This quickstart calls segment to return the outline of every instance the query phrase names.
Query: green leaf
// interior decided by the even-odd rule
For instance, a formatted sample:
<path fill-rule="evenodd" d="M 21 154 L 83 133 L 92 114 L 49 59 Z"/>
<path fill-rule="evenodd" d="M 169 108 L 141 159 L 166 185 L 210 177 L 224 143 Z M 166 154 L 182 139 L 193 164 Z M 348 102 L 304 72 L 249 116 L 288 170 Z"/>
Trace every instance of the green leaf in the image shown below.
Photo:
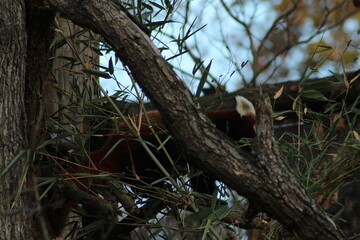
<path fill-rule="evenodd" d="M 227 215 L 231 212 L 231 208 L 228 207 L 230 206 L 225 205 L 221 207 L 220 207 L 217 209 L 216 210 L 212 216 L 214 221 L 217 220 L 221 220 Z"/>
<path fill-rule="evenodd" d="M 206 81 L 212 64 L 212 59 L 206 68 L 200 80 L 196 93 L 196 97 L 199 97 L 201 93 Z"/>
<path fill-rule="evenodd" d="M 107 78 L 105 79 L 110 79 L 111 77 L 108 73 L 100 71 L 96 69 L 83 69 L 82 71 L 87 74 L 93 75 L 98 77 Z"/>
<path fill-rule="evenodd" d="M 35 158 L 35 153 L 32 149 L 28 149 L 24 151 L 27 155 L 27 161 L 23 164 L 22 169 L 18 183 L 18 187 L 16 188 L 16 192 L 13 203 L 12 203 L 11 207 L 12 209 L 20 198 L 21 194 L 27 178 L 29 169 L 30 167 L 30 162 L 33 162 Z M 20 155 L 22 152 L 21 150 Z M 1 174 L 0 177 L 1 179 Z M 19 157 L 19 154 L 18 155 Z"/>
<path fill-rule="evenodd" d="M 306 91 L 311 89 L 324 88 L 332 86 L 334 83 L 330 81 L 320 81 L 310 84 L 307 86 L 303 88 L 303 92 L 304 90 Z"/>
<path fill-rule="evenodd" d="M 42 193 L 40 197 L 40 200 L 44 198 L 49 191 L 50 191 L 57 181 L 57 178 L 53 177 L 48 177 L 50 178 L 44 178 L 44 181 L 42 181 L 39 183 L 38 183 L 36 187 L 39 187 L 46 186 L 46 188 Z"/>
<path fill-rule="evenodd" d="M 341 216 L 345 209 L 343 206 L 332 218 L 333 221 L 337 222 L 338 220 L 342 220 L 343 221 L 341 218 Z"/>
<path fill-rule="evenodd" d="M 146 27 L 151 27 L 153 29 L 157 28 L 157 27 L 165 25 L 165 24 L 175 22 L 172 20 L 166 20 L 164 21 L 154 21 L 150 23 L 145 24 Z"/>
<path fill-rule="evenodd" d="M 57 59 L 63 59 L 69 61 L 73 63 L 77 61 L 77 59 L 72 57 L 64 56 L 58 56 Z"/>
<path fill-rule="evenodd" d="M 40 149 L 47 146 L 48 145 L 53 144 L 59 141 L 60 140 L 66 139 L 68 137 L 72 135 L 70 134 L 63 134 L 65 135 L 60 135 L 54 138 L 52 138 L 41 143 L 36 149 Z"/>
<path fill-rule="evenodd" d="M 192 75 L 196 75 L 195 74 L 203 64 L 204 62 L 205 61 L 201 61 L 199 64 L 195 64 L 192 71 Z"/>
<path fill-rule="evenodd" d="M 145 11 L 142 15 L 142 18 L 145 19 L 149 19 L 151 16 L 152 12 L 150 11 L 146 12 Z"/>
<path fill-rule="evenodd" d="M 108 70 L 110 74 L 114 74 L 114 67 L 112 59 L 112 57 L 110 57 L 108 65 Z"/>
<path fill-rule="evenodd" d="M 150 3 L 156 7 L 160 9 L 165 10 L 165 8 L 161 5 L 153 1 L 149 1 L 149 3 Z"/>
<path fill-rule="evenodd" d="M 302 97 L 310 99 L 322 100 L 329 101 L 321 92 L 314 89 L 303 89 L 300 94 Z"/>
<path fill-rule="evenodd" d="M 123 138 L 121 139 L 114 144 L 111 148 L 102 159 L 101 161 L 107 158 L 113 151 L 116 147 L 118 147 L 119 144 L 125 141 L 125 139 Z"/>
<path fill-rule="evenodd" d="M 153 8 L 151 5 L 147 4 L 144 2 L 142 2 L 141 5 L 145 8 L 151 11 L 152 13 L 154 9 Z"/>
<path fill-rule="evenodd" d="M 150 183 L 151 186 L 157 186 L 157 184 L 161 183 L 167 180 L 168 178 L 167 177 L 163 177 L 163 178 L 158 179 Z"/>
<path fill-rule="evenodd" d="M 160 149 L 164 148 L 165 144 L 173 137 L 169 136 L 164 140 L 166 141 L 163 141 L 161 145 L 157 148 L 157 151 L 162 150 Z"/>
<path fill-rule="evenodd" d="M 319 44 L 319 46 L 318 44 L 314 52 L 316 55 L 316 53 L 320 53 L 328 51 L 333 50 L 333 47 L 328 45 L 323 45 Z"/>
<path fill-rule="evenodd" d="M 208 218 L 209 216 L 213 211 L 211 208 L 204 208 L 206 209 L 201 209 L 197 212 L 190 215 L 186 217 L 185 221 L 188 223 L 192 223 L 198 221 L 203 221 L 203 220 Z"/>
<path fill-rule="evenodd" d="M 22 157 L 26 154 L 27 154 L 28 150 L 24 149 L 26 150 L 21 150 L 19 154 L 13 158 L 9 164 L 1 171 L 0 175 L 0 179 L 2 179 L 8 172 L 17 162 L 21 160 Z"/>

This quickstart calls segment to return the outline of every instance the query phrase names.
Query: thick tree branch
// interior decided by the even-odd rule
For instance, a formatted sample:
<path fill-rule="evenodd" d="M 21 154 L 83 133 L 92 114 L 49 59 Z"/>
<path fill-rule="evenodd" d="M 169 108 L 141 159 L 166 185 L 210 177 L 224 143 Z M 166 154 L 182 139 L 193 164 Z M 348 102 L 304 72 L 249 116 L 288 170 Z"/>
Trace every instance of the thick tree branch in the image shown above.
<path fill-rule="evenodd" d="M 225 135 L 218 131 L 204 113 L 199 104 L 186 86 L 162 57 L 157 49 L 146 35 L 130 20 L 117 0 L 47 0 L 57 10 L 79 25 L 87 27 L 100 34 L 116 49 L 116 53 L 131 70 L 137 82 L 161 113 L 166 125 L 179 145 L 193 158 L 192 162 L 209 174 L 222 181 L 235 190 L 277 218 L 304 239 L 343 239 L 342 235 L 331 220 L 324 213 L 307 195 L 281 157 L 273 138 L 267 139 L 258 143 L 275 149 L 269 149 L 257 157 L 241 152 L 236 144 L 228 139 Z M 266 116 L 266 108 L 260 115 L 258 139 L 268 136 L 266 131 L 261 130 L 271 123 L 270 116 Z"/>
<path fill-rule="evenodd" d="M 319 86 L 323 85 L 323 87 L 317 87 L 313 89 L 316 90 L 328 99 L 340 102 L 344 101 L 349 104 L 353 104 L 359 95 L 360 89 L 360 79 L 359 81 L 360 70 L 356 71 L 339 74 L 336 74 L 321 78 L 312 78 L 300 83 L 300 80 L 292 80 L 279 83 L 262 85 L 261 90 L 272 97 L 283 87 L 283 94 L 276 100 L 276 104 L 272 107 L 276 111 L 284 111 L 292 109 L 293 100 L 297 98 L 301 93 L 301 88 L 310 88 L 315 85 Z M 201 97 L 200 102 L 201 100 L 203 106 L 211 107 L 214 106 L 218 109 L 224 108 L 228 108 L 233 105 L 231 98 L 237 95 L 241 95 L 254 102 L 260 97 L 260 88 L 254 87 L 247 87 L 227 94 L 221 97 L 207 96 Z M 326 101 L 319 99 L 302 97 L 301 100 L 308 108 L 319 111 L 325 110 L 328 106 Z M 350 84 L 348 88 L 347 87 L 343 80 L 345 76 L 349 82 L 353 79 L 357 79 Z M 274 102 L 273 98 L 270 99 Z"/>
<path fill-rule="evenodd" d="M 360 70 L 357 71 L 337 74 L 321 78 L 312 78 L 307 80 L 300 84 L 299 80 L 290 81 L 273 84 L 267 84 L 262 86 L 262 91 L 267 93 L 271 96 L 274 96 L 277 91 L 282 87 L 284 87 L 283 94 L 276 100 L 275 111 L 284 111 L 292 108 L 293 99 L 300 95 L 301 88 L 310 88 L 315 85 L 324 87 L 317 87 L 312 89 L 319 91 L 326 98 L 340 102 L 344 100 L 348 103 L 352 104 L 358 98 L 360 90 L 360 82 L 359 78 Z M 319 99 L 302 97 L 302 100 L 309 108 L 317 110 L 324 110 L 329 106 L 326 105 L 327 101 L 323 101 Z M 236 95 L 240 94 L 253 101 L 258 99 L 260 90 L 257 88 L 245 88 L 232 93 L 231 95 Z M 354 79 L 356 79 L 347 87 L 344 81 L 345 76 L 348 82 Z"/>
<path fill-rule="evenodd" d="M 117 217 L 118 213 L 116 208 L 109 203 L 108 201 L 87 193 L 83 191 L 79 190 L 73 184 L 65 183 L 58 183 L 56 186 L 59 193 L 63 196 L 77 203 L 80 203 L 84 205 L 88 208 L 95 210 L 93 213 L 100 215 L 104 219 L 108 220 L 110 224 L 111 223 L 115 224 Z"/>
<path fill-rule="evenodd" d="M 258 107 L 256 140 L 254 149 L 257 154 L 255 162 L 256 166 L 264 172 L 258 176 L 260 181 L 265 185 L 260 185 L 256 192 L 266 200 L 265 202 L 261 201 L 257 204 L 263 208 L 268 209 L 272 207 L 265 205 L 277 202 L 277 209 L 282 209 L 282 211 L 271 212 L 277 219 L 281 219 L 287 223 L 291 223 L 291 229 L 298 233 L 302 232 L 301 236 L 310 239 L 317 239 L 321 236 L 314 235 L 324 231 L 319 229 L 318 233 L 304 232 L 315 226 L 325 226 L 328 222 L 333 223 L 323 210 L 317 207 L 314 200 L 310 199 L 307 195 L 304 189 L 300 184 L 285 160 L 282 155 L 278 145 L 274 137 L 270 100 L 267 96 L 267 98 L 260 98 L 257 105 Z M 335 239 L 339 236 L 334 232 L 326 236 L 330 239 Z M 268 192 L 268 189 L 272 189 L 272 192 Z M 303 218 L 308 218 L 304 222 Z"/>

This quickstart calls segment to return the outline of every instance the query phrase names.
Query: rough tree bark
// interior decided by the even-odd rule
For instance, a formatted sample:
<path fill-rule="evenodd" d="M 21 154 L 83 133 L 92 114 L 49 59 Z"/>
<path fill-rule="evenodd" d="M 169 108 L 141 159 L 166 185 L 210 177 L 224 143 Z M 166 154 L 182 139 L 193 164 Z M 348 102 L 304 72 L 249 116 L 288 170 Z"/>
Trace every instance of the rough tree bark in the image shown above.
<path fill-rule="evenodd" d="M 358 98 L 360 90 L 360 79 L 359 81 L 360 70 L 356 71 L 337 74 L 321 78 L 311 78 L 300 84 L 300 80 L 289 80 L 289 81 L 272 84 L 265 84 L 261 86 L 262 92 L 266 92 L 269 96 L 272 96 L 283 87 L 283 93 L 276 101 L 276 103 L 273 109 L 276 111 L 284 111 L 292 109 L 293 101 L 299 96 L 301 89 L 299 88 L 311 88 L 311 86 L 317 85 L 316 90 L 326 98 L 340 102 L 344 100 L 349 104 L 352 104 Z M 209 106 L 213 105 L 218 109 L 220 104 L 220 108 L 227 108 L 233 104 L 229 99 L 234 96 L 241 95 L 254 102 L 260 97 L 260 88 L 256 87 L 247 87 L 227 94 L 221 97 L 222 102 L 220 103 L 218 98 L 214 98 L 213 96 L 207 96 L 201 97 L 200 101 L 204 103 L 204 105 Z M 305 103 L 307 107 L 317 111 L 325 110 L 328 106 L 326 101 L 319 99 L 302 97 L 302 102 Z M 349 83 L 353 79 L 357 79 L 347 87 L 343 80 L 344 76 L 348 79 Z"/>
<path fill-rule="evenodd" d="M 343 73 L 320 78 L 312 78 L 305 81 L 300 84 L 300 80 L 283 82 L 274 84 L 267 84 L 262 86 L 262 91 L 267 93 L 272 97 L 283 86 L 283 94 L 276 100 L 275 111 L 284 111 L 292 108 L 293 99 L 296 99 L 301 91 L 301 88 L 311 88 L 311 86 L 317 85 L 316 90 L 326 98 L 340 102 L 345 101 L 349 104 L 353 104 L 358 97 L 360 90 L 360 79 L 359 81 L 360 70 Z M 307 98 L 305 94 L 301 99 L 309 108 L 320 111 L 325 110 L 328 106 L 328 101 L 314 98 Z M 246 89 L 233 92 L 232 95 L 243 95 L 249 99 L 255 101 L 259 96 L 259 88 L 246 88 Z M 344 82 L 344 77 L 349 82 L 354 79 L 354 81 L 348 86 Z"/>
<path fill-rule="evenodd" d="M 100 34 L 112 45 L 123 62 L 128 65 L 134 75 L 135 79 L 162 114 L 166 125 L 180 146 L 194 159 L 193 163 L 225 183 L 278 219 L 304 239 L 344 239 L 343 235 L 334 224 L 326 215 L 307 195 L 291 171 L 284 162 L 273 138 L 269 132 L 271 125 L 271 119 L 267 108 L 260 108 L 257 138 L 258 144 L 263 149 L 257 157 L 241 152 L 235 144 L 218 131 L 206 116 L 198 103 L 188 89 L 162 57 L 157 49 L 146 35 L 128 17 L 122 6 L 116 0 L 47 0 L 54 8 L 79 25 L 87 27 Z M 268 102 L 263 103 L 268 106 Z"/>
<path fill-rule="evenodd" d="M 29 152 L 28 157 L 29 170 L 26 178 L 34 179 L 40 175 L 39 163 L 42 157 L 41 155 L 31 155 L 36 153 L 36 147 L 43 142 L 47 133 L 47 122 L 49 114 L 49 103 L 54 98 L 45 92 L 46 88 L 48 88 L 52 78 L 49 48 L 54 36 L 54 32 L 53 28 L 55 12 L 43 6 L 42 0 L 26 0 L 26 22 L 27 42 L 26 57 L 25 96 L 25 108 L 27 119 L 26 135 L 28 142 L 27 148 Z M 32 235 L 35 239 L 40 237 L 35 235 L 40 235 L 45 239 L 50 239 L 46 225 L 46 220 L 41 212 L 40 201 L 38 194 L 39 190 L 37 189 L 33 192 L 29 192 L 32 198 L 29 203 L 34 205 L 32 218 L 37 224 Z M 34 183 L 32 181 L 29 187 L 33 187 Z"/>
<path fill-rule="evenodd" d="M 31 0 L 26 2 L 26 28 L 28 39 L 26 66 L 26 79 L 25 104 L 28 120 L 29 128 L 27 128 L 27 134 L 31 148 L 35 147 L 44 140 L 43 138 L 46 133 L 46 124 L 49 110 L 47 108 L 52 96 L 43 93 L 50 83 L 52 78 L 51 71 L 51 66 L 49 50 L 49 47 L 54 37 L 54 32 L 52 28 L 54 24 L 53 22 L 55 13 L 49 9 L 43 8 L 40 0 Z"/>
<path fill-rule="evenodd" d="M 24 102 L 25 92 L 26 57 L 27 41 L 25 11 L 25 5 L 23 0 L 3 0 L 0 5 L 0 90 L 0 169 L 4 169 L 18 153 L 27 146 L 25 104 Z M 9 171 L 1 180 L 0 189 L 1 198 L 0 205 L 0 239 L 32 239 L 32 228 L 33 226 L 30 211 L 29 199 L 27 195 L 21 195 L 19 199 L 14 203 L 15 194 L 19 183 L 19 179 L 26 159 L 23 157 Z"/>
<path fill-rule="evenodd" d="M 45 124 L 47 117 L 45 104 L 46 100 L 43 94 L 46 84 L 51 76 L 48 49 L 54 33 L 50 27 L 55 13 L 48 9 L 44 8 L 43 2 L 36 0 L 22 1 L 1 1 L 0 8 L 1 15 L 0 22 L 0 61 L 2 67 L 0 71 L 0 82 L 1 86 L 0 93 L 1 100 L 0 105 L 0 170 L 5 169 L 14 158 L 25 149 L 26 154 L 20 158 L 1 180 L 0 191 L 3 196 L 0 209 L 0 224 L 2 228 L 0 235 L 0 239 L 31 239 L 38 238 L 37 234 L 38 230 L 35 226 L 35 219 L 39 220 L 40 203 L 31 191 L 17 195 L 24 188 L 34 186 L 31 180 L 33 169 L 33 149 L 42 141 L 46 130 Z M 41 219 L 40 224 L 45 225 L 45 220 Z M 22 176 L 26 177 L 19 181 Z"/>

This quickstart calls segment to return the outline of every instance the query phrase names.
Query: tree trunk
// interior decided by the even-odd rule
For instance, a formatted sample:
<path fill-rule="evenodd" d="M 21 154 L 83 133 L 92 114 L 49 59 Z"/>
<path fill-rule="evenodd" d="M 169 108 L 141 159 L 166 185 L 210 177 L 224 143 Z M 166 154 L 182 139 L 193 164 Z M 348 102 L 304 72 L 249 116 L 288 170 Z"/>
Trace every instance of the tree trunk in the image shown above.
<path fill-rule="evenodd" d="M 70 131 L 74 122 L 79 122 L 78 127 L 85 133 L 86 126 L 82 125 L 83 121 L 83 117 L 80 112 L 73 109 L 63 108 L 71 104 L 68 99 L 79 99 L 79 96 L 76 96 L 76 90 L 84 94 L 81 97 L 83 101 L 88 101 L 99 95 L 99 91 L 96 85 L 93 81 L 97 81 L 97 79 L 90 79 L 82 78 L 78 73 L 85 68 L 96 68 L 96 64 L 98 64 L 98 54 L 94 52 L 91 48 L 97 48 L 96 44 L 90 41 L 94 34 L 89 31 L 84 31 L 84 29 L 68 20 L 60 17 L 57 17 L 58 24 L 55 39 L 57 42 L 61 42 L 67 39 L 68 43 L 59 47 L 55 45 L 53 60 L 53 70 L 54 78 L 51 83 L 57 87 L 55 88 L 51 85 L 47 86 L 45 94 L 53 101 L 46 104 L 50 107 L 49 112 L 52 116 L 55 112 L 55 116 L 62 125 L 64 127 Z M 63 58 L 72 58 L 76 59 L 81 58 L 77 61 L 83 64 L 69 64 L 69 60 Z M 63 96 L 64 93 L 70 96 Z M 61 92 L 57 92 L 59 88 Z M 71 119 L 72 123 L 68 120 Z"/>
<path fill-rule="evenodd" d="M 55 13 L 48 8 L 44 8 L 42 0 L 26 0 L 26 21 L 27 43 L 26 72 L 25 81 L 26 85 L 25 96 L 25 107 L 27 119 L 26 135 L 27 134 L 29 154 L 28 155 L 28 163 L 30 167 L 26 177 L 33 180 L 30 187 L 36 187 L 34 180 L 40 175 L 40 169 L 39 164 L 42 159 L 42 155 L 36 155 L 39 144 L 43 142 L 47 133 L 47 121 L 50 109 L 48 105 L 51 101 L 53 96 L 46 95 L 47 89 L 52 79 L 49 47 L 54 37 L 53 25 Z M 32 195 L 32 199 L 29 199 L 29 203 L 36 206 L 33 212 L 33 220 L 37 223 L 32 234 L 35 237 L 38 233 L 44 239 L 50 239 L 46 222 L 43 214 L 43 210 L 40 203 L 39 195 L 40 189 L 36 189 L 28 193 Z"/>
<path fill-rule="evenodd" d="M 27 41 L 25 15 L 25 1 L 21 0 L 2 0 L 0 6 L 0 92 L 0 170 L 4 169 L 15 157 L 19 153 L 27 146 L 25 101 L 25 89 L 26 57 Z M 30 212 L 31 208 L 28 195 L 20 195 L 19 198 L 15 198 L 18 189 L 19 181 L 21 175 L 26 161 L 25 157 L 21 157 L 3 178 L 1 178 L 0 187 L 1 198 L 0 205 L 0 239 L 32 239 L 32 232 L 33 222 Z"/>
<path fill-rule="evenodd" d="M 122 6 L 116 0 L 90 0 L 86 1 L 60 0 L 47 0 L 59 11 L 78 24 L 89 28 L 100 34 L 117 50 L 117 54 L 129 67 L 133 74 L 135 79 L 161 113 L 166 125 L 179 145 L 192 157 L 194 163 L 208 174 L 213 176 L 222 181 L 253 202 L 271 214 L 304 239 L 344 239 L 343 235 L 334 224 L 326 215 L 308 196 L 286 164 L 284 163 L 269 129 L 272 125 L 269 117 L 259 115 L 263 122 L 257 127 L 262 128 L 258 135 L 258 143 L 270 149 L 263 149 L 264 153 L 256 157 L 240 151 L 235 144 L 218 131 L 206 116 L 198 103 L 186 86 L 165 61 L 147 36 L 128 17 Z M 264 109 L 263 114 L 269 114 L 269 109 Z M 263 137 L 271 137 L 268 139 L 260 139 Z"/>
<path fill-rule="evenodd" d="M 50 44 L 54 37 L 54 30 L 52 29 L 55 13 L 42 7 L 38 0 L 30 0 L 26 2 L 26 20 L 28 39 L 26 69 L 26 81 L 25 104 L 28 120 L 27 137 L 28 137 L 31 149 L 35 148 L 38 144 L 42 142 L 46 132 L 47 118 L 49 114 L 48 104 L 49 106 L 53 97 L 54 96 L 49 96 L 45 91 L 49 86 L 52 78 L 51 71 L 51 66 L 49 50 Z"/>

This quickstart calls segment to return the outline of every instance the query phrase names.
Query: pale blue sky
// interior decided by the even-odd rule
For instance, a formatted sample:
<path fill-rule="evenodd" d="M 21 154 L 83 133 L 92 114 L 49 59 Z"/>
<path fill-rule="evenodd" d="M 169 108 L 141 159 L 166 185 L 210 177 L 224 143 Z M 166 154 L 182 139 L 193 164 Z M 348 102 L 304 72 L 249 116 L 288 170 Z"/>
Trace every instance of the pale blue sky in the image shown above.
<path fill-rule="evenodd" d="M 239 63 L 253 60 L 250 51 L 246 47 L 248 40 L 244 29 L 236 22 L 230 18 L 218 1 L 203 0 L 191 1 L 191 13 L 189 17 L 189 24 L 197 17 L 195 29 L 206 24 L 206 27 L 187 40 L 190 47 L 196 41 L 204 61 L 205 67 L 212 59 L 211 73 L 222 83 L 226 83 L 227 91 L 233 91 L 241 87 L 240 74 L 237 72 L 231 75 L 235 68 L 232 62 L 234 61 Z M 247 21 L 252 17 L 256 16 L 251 28 L 256 38 L 260 39 L 265 33 L 276 17 L 276 12 L 272 10 L 271 5 L 274 4 L 267 1 L 243 1 L 247 4 L 237 10 L 242 20 Z M 289 72 L 287 79 L 298 79 L 299 75 L 298 68 L 299 63 L 309 55 L 302 46 L 291 50 L 287 55 L 286 67 Z M 177 36 L 181 30 L 183 20 L 181 17 L 183 13 L 184 4 L 180 3 L 178 6 L 178 11 L 173 17 L 174 22 L 166 25 L 164 32 Z M 169 62 L 173 65 L 191 73 L 195 63 L 185 54 Z M 157 35 L 170 49 L 163 52 L 165 58 L 170 57 L 177 53 L 177 45 L 168 38 L 164 36 Z M 116 65 L 116 76 L 120 83 L 125 87 L 131 87 L 132 84 L 127 75 L 122 69 L 121 64 Z M 344 26 L 345 30 L 352 32 L 355 40 L 359 38 L 357 32 L 358 28 L 358 22 L 353 19 L 348 19 Z M 118 87 L 114 80 L 110 79 L 103 79 L 101 82 L 104 87 L 111 95 Z M 192 91 L 196 89 L 198 82 L 194 80 L 190 77 L 178 72 L 179 76 L 187 82 Z M 249 63 L 241 71 L 247 80 L 252 78 L 252 70 Z M 221 34 L 227 38 L 231 48 L 231 55 L 226 49 L 221 41 Z M 334 68 L 325 64 L 322 69 L 319 75 L 329 75 L 328 70 Z M 318 36 L 314 41 L 320 41 L 321 37 L 325 39 L 330 37 L 327 32 L 322 36 Z M 101 64 L 107 65 L 108 59 L 111 55 L 101 58 Z M 313 27 L 310 20 L 303 27 L 310 29 Z M 259 80 L 266 79 L 266 75 L 260 76 Z M 159 42 L 154 41 L 157 46 L 162 46 Z M 237 47 L 241 42 L 245 47 Z M 302 32 L 306 33 L 306 29 Z"/>

